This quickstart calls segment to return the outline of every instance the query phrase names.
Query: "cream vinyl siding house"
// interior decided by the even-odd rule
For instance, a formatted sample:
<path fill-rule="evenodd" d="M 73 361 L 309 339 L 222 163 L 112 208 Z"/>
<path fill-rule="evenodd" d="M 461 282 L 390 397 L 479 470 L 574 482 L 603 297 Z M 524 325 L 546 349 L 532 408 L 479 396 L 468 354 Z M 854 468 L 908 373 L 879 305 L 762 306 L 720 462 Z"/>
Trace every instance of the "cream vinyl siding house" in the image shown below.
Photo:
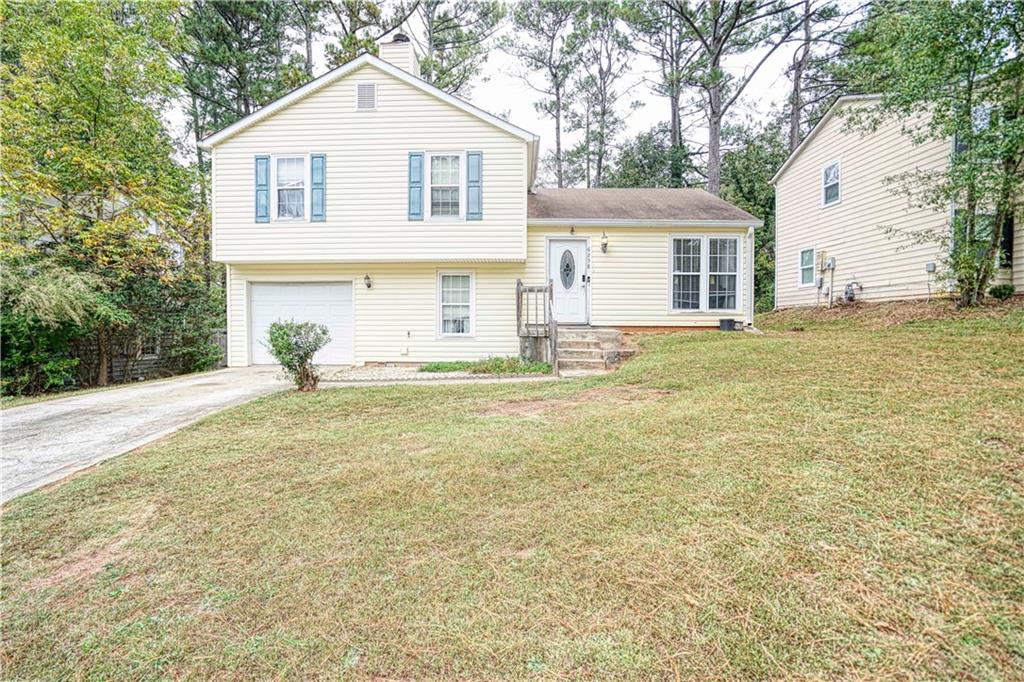
<path fill-rule="evenodd" d="M 213 165 L 213 255 L 227 270 L 228 365 L 241 366 L 273 362 L 265 346 L 268 325 L 279 318 L 318 322 L 328 326 L 333 341 L 315 358 L 323 364 L 408 363 L 517 355 L 521 350 L 517 284 L 550 286 L 558 326 L 638 328 L 717 326 L 722 317 L 752 323 L 752 240 L 758 219 L 700 190 L 545 190 L 534 188 L 539 138 L 420 81 L 413 45 L 398 39 L 380 47 L 387 61 L 368 55 L 359 57 L 206 139 Z M 682 240 L 701 253 L 685 261 L 697 274 L 680 273 Z M 685 298 L 678 290 L 683 282 L 691 289 Z"/>
<path fill-rule="evenodd" d="M 775 295 L 777 308 L 828 304 L 829 296 L 841 299 L 850 284 L 857 300 L 882 301 L 917 298 L 946 293 L 946 287 L 939 277 L 945 248 L 937 243 L 914 243 L 911 232 L 948 230 L 953 208 L 941 212 L 914 206 L 895 180 L 900 174 L 916 171 L 942 171 L 947 167 L 953 150 L 952 141 L 932 141 L 915 145 L 902 128 L 915 126 L 914 121 L 888 121 L 870 133 L 850 129 L 846 113 L 853 107 L 872 107 L 878 102 L 877 96 L 851 96 L 840 99 L 780 169 L 773 180 L 776 190 L 776 262 Z M 1016 281 L 1019 289 L 1024 282 L 1024 227 L 1019 219 L 1015 223 L 1015 267 L 1001 270 L 996 281 Z M 831 258 L 835 268 L 826 268 Z"/>

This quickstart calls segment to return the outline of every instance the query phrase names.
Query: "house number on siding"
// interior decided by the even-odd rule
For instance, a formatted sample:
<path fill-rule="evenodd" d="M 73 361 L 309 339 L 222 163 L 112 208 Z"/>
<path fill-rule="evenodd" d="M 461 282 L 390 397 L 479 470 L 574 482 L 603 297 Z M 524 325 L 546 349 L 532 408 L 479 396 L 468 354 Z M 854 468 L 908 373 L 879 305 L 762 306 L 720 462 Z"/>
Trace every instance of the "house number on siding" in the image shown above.
<path fill-rule="evenodd" d="M 560 266 L 560 273 L 563 286 L 566 289 L 570 289 L 574 280 L 574 273 L 575 269 L 574 258 L 571 251 L 567 249 L 562 256 Z"/>

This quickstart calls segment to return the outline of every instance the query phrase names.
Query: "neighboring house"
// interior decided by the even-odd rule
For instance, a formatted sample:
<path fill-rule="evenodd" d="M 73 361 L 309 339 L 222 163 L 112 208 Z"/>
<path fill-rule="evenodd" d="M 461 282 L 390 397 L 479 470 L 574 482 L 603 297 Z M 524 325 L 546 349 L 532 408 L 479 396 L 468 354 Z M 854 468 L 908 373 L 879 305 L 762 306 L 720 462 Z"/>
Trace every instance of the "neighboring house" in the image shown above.
<path fill-rule="evenodd" d="M 919 298 L 949 291 L 939 278 L 945 247 L 937 243 L 915 243 L 908 234 L 916 230 L 948 230 L 954 207 L 942 212 L 917 207 L 887 179 L 915 170 L 944 171 L 954 152 L 953 140 L 916 144 L 902 131 L 903 121 L 888 121 L 871 133 L 851 129 L 843 113 L 848 107 L 870 107 L 878 104 L 878 95 L 841 97 L 777 172 L 772 181 L 776 189 L 776 258 L 775 307 L 822 305 L 850 294 L 857 299 L 880 301 Z M 1000 227 L 1003 253 L 995 282 L 1012 282 L 1019 293 L 1024 290 L 1024 221 L 1019 218 Z"/>
<path fill-rule="evenodd" d="M 264 343 L 269 325 L 279 319 L 310 320 L 328 325 L 332 341 L 316 358 L 320 363 L 417 362 L 518 355 L 525 316 L 538 312 L 516 286 L 553 287 L 538 299 L 550 298 L 557 324 L 646 329 L 717 326 L 720 318 L 752 323 L 752 247 L 757 218 L 699 189 L 534 189 L 539 137 L 417 79 L 417 59 L 411 43 L 401 36 L 381 47 L 381 58 L 364 54 L 204 140 L 212 151 L 213 258 L 227 265 L 228 363 L 232 366 L 274 363 Z"/>

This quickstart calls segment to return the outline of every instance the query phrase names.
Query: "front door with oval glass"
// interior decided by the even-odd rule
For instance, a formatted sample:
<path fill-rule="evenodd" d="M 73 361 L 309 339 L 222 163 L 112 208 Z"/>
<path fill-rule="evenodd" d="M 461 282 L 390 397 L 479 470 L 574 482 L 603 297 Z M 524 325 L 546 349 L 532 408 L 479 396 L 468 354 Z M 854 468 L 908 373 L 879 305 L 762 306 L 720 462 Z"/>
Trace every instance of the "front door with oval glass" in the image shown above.
<path fill-rule="evenodd" d="M 548 243 L 548 277 L 553 285 L 553 313 L 556 321 L 562 324 L 585 324 L 589 322 L 588 309 L 588 300 L 587 243 L 585 239 L 551 239 Z"/>

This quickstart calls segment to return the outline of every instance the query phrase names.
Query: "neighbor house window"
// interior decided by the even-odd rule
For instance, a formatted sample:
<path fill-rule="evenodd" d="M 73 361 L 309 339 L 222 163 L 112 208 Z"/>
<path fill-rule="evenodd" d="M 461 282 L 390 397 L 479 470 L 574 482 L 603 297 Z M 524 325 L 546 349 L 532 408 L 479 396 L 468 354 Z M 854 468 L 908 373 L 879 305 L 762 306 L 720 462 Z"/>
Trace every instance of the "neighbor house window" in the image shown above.
<path fill-rule="evenodd" d="M 689 311 L 736 310 L 740 307 L 738 293 L 740 258 L 740 238 L 731 236 L 685 235 L 671 238 L 670 268 L 671 274 L 670 307 L 672 311 Z"/>
<path fill-rule="evenodd" d="M 812 285 L 814 282 L 814 270 L 815 252 L 813 248 L 800 250 L 799 265 L 799 284 L 802 286 Z"/>
<path fill-rule="evenodd" d="M 737 308 L 737 292 L 739 261 L 738 256 L 739 239 L 730 237 L 728 238 L 708 238 L 708 285 L 709 297 L 708 308 L 714 310 L 733 310 Z"/>
<path fill-rule="evenodd" d="M 822 171 L 822 204 L 826 206 L 839 202 L 840 198 L 840 175 L 841 171 L 839 162 L 835 161 L 825 166 Z"/>
<path fill-rule="evenodd" d="M 435 154 L 430 156 L 430 216 L 460 216 L 460 184 L 462 155 L 458 154 Z"/>
<path fill-rule="evenodd" d="M 701 290 L 700 286 L 701 276 L 701 238 L 673 238 L 672 275 L 672 309 L 677 310 L 696 310 L 700 308 Z"/>
<path fill-rule="evenodd" d="M 141 337 L 139 341 L 139 357 L 144 358 L 154 358 L 158 356 L 160 351 L 160 338 L 156 335 L 150 334 Z"/>
<path fill-rule="evenodd" d="M 439 331 L 441 336 L 468 336 L 472 334 L 473 300 L 474 279 L 472 273 L 447 273 L 441 272 L 439 276 Z"/>
<path fill-rule="evenodd" d="M 276 199 L 276 218 L 285 220 L 300 219 L 305 217 L 306 185 L 305 157 L 281 157 L 276 159 L 276 177 L 275 181 Z"/>

